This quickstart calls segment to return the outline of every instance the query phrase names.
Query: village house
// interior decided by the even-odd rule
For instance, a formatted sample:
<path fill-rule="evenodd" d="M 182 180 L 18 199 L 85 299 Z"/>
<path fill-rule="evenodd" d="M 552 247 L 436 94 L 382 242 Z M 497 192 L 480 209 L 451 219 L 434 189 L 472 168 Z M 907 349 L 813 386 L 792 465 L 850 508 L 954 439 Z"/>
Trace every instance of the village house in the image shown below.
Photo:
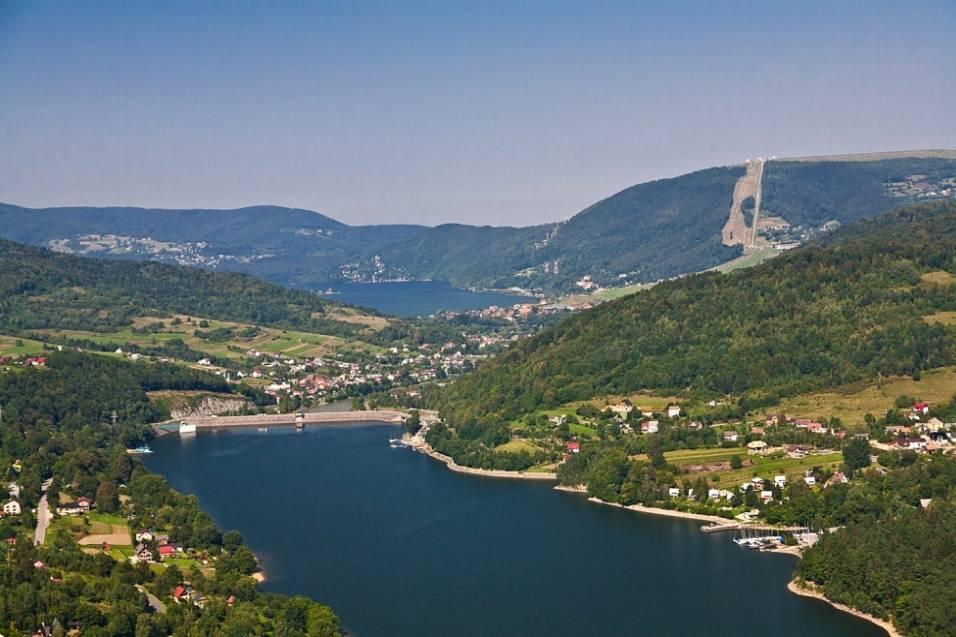
<path fill-rule="evenodd" d="M 676 487 L 672 487 L 668 489 L 668 493 L 669 497 L 673 498 L 681 496 L 680 495 L 680 489 Z"/>
<path fill-rule="evenodd" d="M 630 400 L 625 399 L 619 403 L 610 406 L 607 408 L 616 415 L 624 419 L 633 411 L 634 407 Z"/>
<path fill-rule="evenodd" d="M 135 541 L 139 543 L 154 541 L 154 537 L 153 533 L 147 530 L 139 531 L 135 534 Z"/>
<path fill-rule="evenodd" d="M 575 453 L 575 454 L 580 452 L 580 442 L 576 441 L 569 441 L 566 445 L 566 451 L 569 453 Z"/>
<path fill-rule="evenodd" d="M 4 515 L 21 515 L 21 507 L 18 501 L 14 500 L 10 500 L 2 506 L 2 511 Z"/>
<path fill-rule="evenodd" d="M 134 551 L 130 558 L 130 560 L 133 564 L 143 562 L 149 564 L 155 563 L 152 552 L 146 544 L 140 542 L 134 549 Z"/>
<path fill-rule="evenodd" d="M 927 442 L 921 438 L 901 438 L 896 441 L 896 445 L 899 449 L 918 451 L 925 451 L 927 446 Z"/>
<path fill-rule="evenodd" d="M 786 475 L 775 475 L 774 482 L 775 486 L 782 488 L 786 485 L 787 479 Z"/>
<path fill-rule="evenodd" d="M 811 475 L 808 475 L 804 477 L 804 481 L 808 486 L 812 487 L 816 485 L 816 481 L 815 477 Z"/>
<path fill-rule="evenodd" d="M 840 471 L 836 471 L 825 483 L 823 488 L 829 488 L 837 484 L 846 484 L 848 480 L 844 473 Z"/>
<path fill-rule="evenodd" d="M 720 490 L 719 490 L 715 488 L 712 488 L 708 490 L 708 499 L 712 500 L 716 500 L 720 498 Z"/>
<path fill-rule="evenodd" d="M 675 418 L 681 416 L 681 407 L 678 405 L 669 405 L 667 408 L 667 416 L 670 418 Z"/>
<path fill-rule="evenodd" d="M 13 499 L 19 499 L 21 491 L 20 487 L 17 483 L 11 482 L 7 488 L 9 497 Z"/>
<path fill-rule="evenodd" d="M 768 444 L 761 440 L 754 440 L 747 444 L 748 453 L 753 454 L 761 454 L 765 452 L 768 448 Z"/>
<path fill-rule="evenodd" d="M 158 547 L 158 552 L 161 560 L 164 560 L 168 558 L 174 557 L 177 551 L 176 547 L 171 544 L 165 544 Z"/>
<path fill-rule="evenodd" d="M 646 434 L 653 433 L 657 433 L 659 430 L 659 420 L 649 420 L 641 423 L 641 431 Z"/>
<path fill-rule="evenodd" d="M 739 435 L 736 431 L 732 430 L 724 431 L 722 436 L 724 441 L 736 443 L 739 439 Z"/>

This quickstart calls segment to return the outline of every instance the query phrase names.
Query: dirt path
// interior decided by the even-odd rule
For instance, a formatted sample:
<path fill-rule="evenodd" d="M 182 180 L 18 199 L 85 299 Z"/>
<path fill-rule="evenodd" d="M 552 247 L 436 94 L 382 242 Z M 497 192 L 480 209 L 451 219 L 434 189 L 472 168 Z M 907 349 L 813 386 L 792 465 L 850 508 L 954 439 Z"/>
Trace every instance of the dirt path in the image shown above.
<path fill-rule="evenodd" d="M 751 246 L 755 240 L 760 201 L 764 160 L 759 158 L 746 164 L 746 174 L 739 179 L 735 185 L 728 219 L 722 230 L 722 243 L 727 246 L 740 245 Z M 753 197 L 755 202 L 755 210 L 752 228 L 747 225 L 742 209 L 742 204 L 749 197 Z"/>

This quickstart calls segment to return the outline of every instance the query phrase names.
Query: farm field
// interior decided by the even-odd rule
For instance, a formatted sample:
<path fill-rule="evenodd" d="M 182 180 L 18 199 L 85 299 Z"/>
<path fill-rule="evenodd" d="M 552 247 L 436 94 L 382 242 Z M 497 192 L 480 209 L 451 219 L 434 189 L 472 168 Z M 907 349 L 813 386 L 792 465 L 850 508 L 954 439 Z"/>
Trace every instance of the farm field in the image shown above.
<path fill-rule="evenodd" d="M 864 416 L 867 412 L 879 416 L 894 407 L 895 399 L 904 394 L 931 404 L 949 401 L 956 393 L 956 367 L 946 367 L 923 373 L 921 381 L 915 381 L 908 377 L 894 377 L 886 379 L 881 383 L 867 386 L 853 386 L 837 390 L 813 393 L 784 399 L 773 411 L 800 417 L 822 418 L 839 417 L 849 430 L 863 430 Z"/>
<path fill-rule="evenodd" d="M 238 360 L 244 358 L 244 352 L 252 348 L 264 352 L 300 357 L 317 357 L 345 351 L 379 351 L 377 347 L 359 341 L 301 331 L 259 327 L 233 322 L 203 319 L 203 328 L 197 318 L 188 323 L 185 316 L 166 318 L 144 317 L 135 320 L 133 326 L 112 332 L 96 332 L 76 330 L 37 330 L 39 334 L 91 341 L 96 343 L 121 347 L 126 343 L 134 344 L 142 348 L 161 346 L 175 339 L 181 340 L 189 348 L 213 356 Z M 217 330 L 232 330 L 233 334 L 221 341 L 197 336 L 195 332 L 210 333 Z M 164 326 L 157 331 L 133 332 L 133 328 L 140 328 L 162 322 Z M 180 324 L 173 324 L 173 318 L 179 318 Z M 249 336 L 241 335 L 247 331 Z"/>
<path fill-rule="evenodd" d="M 4 335 L 0 335 L 0 356 L 23 356 L 39 354 L 42 352 L 42 343 L 34 340 Z"/>

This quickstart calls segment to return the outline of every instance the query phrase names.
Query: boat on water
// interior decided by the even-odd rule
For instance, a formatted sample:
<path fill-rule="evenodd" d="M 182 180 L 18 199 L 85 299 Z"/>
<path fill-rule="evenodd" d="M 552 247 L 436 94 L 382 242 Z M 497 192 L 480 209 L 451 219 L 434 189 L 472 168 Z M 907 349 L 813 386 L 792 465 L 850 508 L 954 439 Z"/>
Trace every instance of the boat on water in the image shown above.
<path fill-rule="evenodd" d="M 127 453 L 134 455 L 150 454 L 154 451 L 147 445 L 142 445 L 133 449 L 127 449 Z"/>
<path fill-rule="evenodd" d="M 178 431 L 179 435 L 188 434 L 195 434 L 197 430 L 196 424 L 191 424 L 181 420 Z"/>

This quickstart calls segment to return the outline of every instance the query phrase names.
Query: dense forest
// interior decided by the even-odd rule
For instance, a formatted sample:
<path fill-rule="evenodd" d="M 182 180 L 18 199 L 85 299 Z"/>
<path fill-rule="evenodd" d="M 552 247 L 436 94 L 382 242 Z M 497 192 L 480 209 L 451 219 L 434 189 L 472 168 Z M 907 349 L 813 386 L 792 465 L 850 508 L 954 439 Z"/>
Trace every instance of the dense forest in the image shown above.
<path fill-rule="evenodd" d="M 839 489 L 828 500 L 832 502 L 831 519 L 846 527 L 825 535 L 819 543 L 805 551 L 797 571 L 799 576 L 819 586 L 830 600 L 846 604 L 878 617 L 891 617 L 904 634 L 922 637 L 940 637 L 952 635 L 956 622 L 956 465 L 952 458 L 911 459 L 909 466 L 894 468 L 887 472 L 872 470 L 866 472 L 863 482 Z"/>
<path fill-rule="evenodd" d="M 133 363 L 99 355 L 57 351 L 48 355 L 47 366 L 0 374 L 0 404 L 4 408 L 0 434 L 0 463 L 6 480 L 16 480 L 25 513 L 0 519 L 0 633 L 31 634 L 42 624 L 53 627 L 55 636 L 74 626 L 89 636 L 158 637 L 165 635 L 184 637 L 267 635 L 290 637 L 332 637 L 339 633 L 339 620 L 329 608 L 305 598 L 260 594 L 251 575 L 257 568 L 256 560 L 236 531 L 222 533 L 193 497 L 180 494 L 126 453 L 126 445 L 138 443 L 150 432 L 144 423 L 164 414 L 147 400 L 147 389 L 222 389 L 216 377 L 173 366 Z M 213 575 L 198 569 L 186 573 L 177 566 L 155 569 L 101 552 L 84 552 L 64 528 L 53 529 L 42 547 L 32 545 L 34 521 L 30 509 L 36 506 L 45 479 L 52 479 L 49 500 L 54 507 L 63 493 L 92 499 L 98 514 L 120 514 L 128 520 L 131 529 L 168 528 L 170 540 L 204 556 L 216 564 Z M 173 603 L 172 589 L 185 582 L 207 598 L 203 606 Z M 149 612 L 146 591 L 166 602 L 166 612 Z"/>
<path fill-rule="evenodd" d="M 820 162 L 790 161 L 772 161 L 766 163 L 763 179 L 762 214 L 783 217 L 794 226 L 818 226 L 832 220 L 845 224 L 872 217 L 890 209 L 915 202 L 914 196 L 891 196 L 887 183 L 904 181 L 914 175 L 923 175 L 933 182 L 938 179 L 956 176 L 956 160 L 940 158 L 899 158 L 876 161 L 826 161 Z"/>
<path fill-rule="evenodd" d="M 755 268 L 730 274 L 707 273 L 669 282 L 582 313 L 517 344 L 449 387 L 441 399 L 442 413 L 452 425 L 494 424 L 539 409 L 601 395 L 626 394 L 645 389 L 673 393 L 739 397 L 745 409 L 774 404 L 782 397 L 883 375 L 912 374 L 956 361 L 952 327 L 926 321 L 923 317 L 956 308 L 956 202 L 914 206 L 839 232 L 824 242 L 794 251 Z"/>

